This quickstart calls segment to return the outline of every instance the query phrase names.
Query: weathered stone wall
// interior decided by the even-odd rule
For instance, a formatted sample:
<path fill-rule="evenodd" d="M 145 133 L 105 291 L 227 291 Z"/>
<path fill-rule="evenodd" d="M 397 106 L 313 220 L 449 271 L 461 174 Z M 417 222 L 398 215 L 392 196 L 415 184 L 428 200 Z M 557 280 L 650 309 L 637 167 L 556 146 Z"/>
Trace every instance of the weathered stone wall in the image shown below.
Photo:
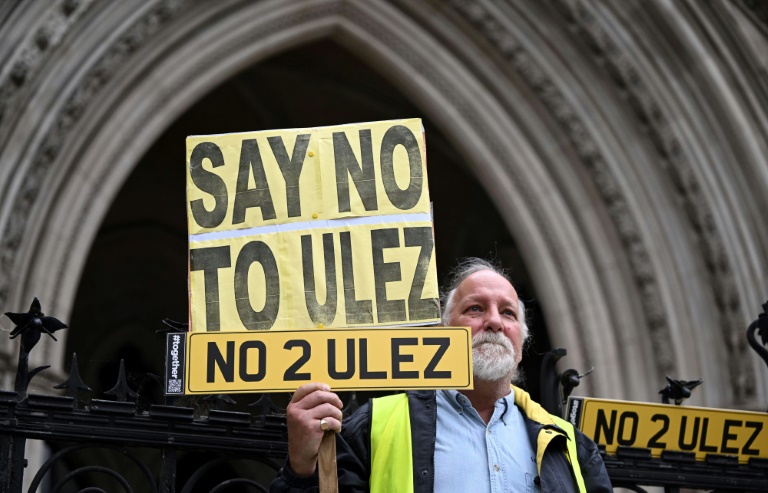
<path fill-rule="evenodd" d="M 600 369 L 579 390 L 606 397 L 654 400 L 664 375 L 706 381 L 690 403 L 713 406 L 764 409 L 768 398 L 768 370 L 747 346 L 743 333 L 768 297 L 768 244 L 764 216 L 768 209 L 767 14 L 760 2 L 736 1 L 588 0 L 514 1 L 467 0 L 383 1 L 308 0 L 304 1 L 62 0 L 1 3 L 0 15 L 0 310 L 21 311 L 37 295 L 49 312 L 66 321 L 90 245 L 113 198 L 155 137 L 218 83 L 271 55 L 326 37 L 347 48 L 401 89 L 452 141 L 503 215 L 532 275 L 554 344 L 569 348 L 569 366 Z M 44 345 L 35 358 L 61 367 L 63 346 Z M 0 358 L 0 372 L 16 359 L 10 355 Z M 7 355 L 16 347 L 3 340 L 0 349 Z"/>

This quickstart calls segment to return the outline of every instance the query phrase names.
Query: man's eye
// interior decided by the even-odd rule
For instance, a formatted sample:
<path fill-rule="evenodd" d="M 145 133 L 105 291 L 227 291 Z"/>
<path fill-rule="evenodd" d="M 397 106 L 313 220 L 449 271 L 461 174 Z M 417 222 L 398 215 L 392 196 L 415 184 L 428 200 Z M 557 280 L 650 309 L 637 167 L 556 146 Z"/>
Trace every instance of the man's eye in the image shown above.
<path fill-rule="evenodd" d="M 505 316 L 509 316 L 514 318 L 518 318 L 517 317 L 516 313 L 512 310 L 506 310 L 503 312 Z"/>
<path fill-rule="evenodd" d="M 467 310 L 469 312 L 478 312 L 480 311 L 480 307 L 476 305 L 472 305 L 474 306 L 470 306 Z"/>

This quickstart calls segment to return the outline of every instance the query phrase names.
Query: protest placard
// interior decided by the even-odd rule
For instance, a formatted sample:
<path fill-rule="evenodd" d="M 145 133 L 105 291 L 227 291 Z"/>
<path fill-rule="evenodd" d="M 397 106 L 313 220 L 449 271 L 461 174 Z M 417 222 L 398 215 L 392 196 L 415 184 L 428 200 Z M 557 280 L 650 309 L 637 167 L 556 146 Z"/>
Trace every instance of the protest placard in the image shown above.
<path fill-rule="evenodd" d="M 187 142 L 187 201 L 190 255 L 189 263 L 190 327 L 193 332 L 366 326 L 431 325 L 440 320 L 423 128 L 419 119 L 412 119 L 337 126 L 188 137 Z"/>
<path fill-rule="evenodd" d="M 179 333 L 169 335 L 167 394 L 204 394 L 293 391 L 302 384 L 317 381 L 325 382 L 336 390 L 472 388 L 473 382 L 471 363 L 471 330 L 466 327 L 397 327 L 399 328 L 246 331 Z"/>

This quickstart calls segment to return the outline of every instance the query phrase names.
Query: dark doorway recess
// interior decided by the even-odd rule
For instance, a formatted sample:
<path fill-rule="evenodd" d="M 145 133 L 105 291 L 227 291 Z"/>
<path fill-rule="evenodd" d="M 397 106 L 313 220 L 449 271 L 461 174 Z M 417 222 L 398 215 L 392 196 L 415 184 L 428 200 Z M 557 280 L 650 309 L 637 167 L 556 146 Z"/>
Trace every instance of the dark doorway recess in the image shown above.
<path fill-rule="evenodd" d="M 215 88 L 177 119 L 155 142 L 131 174 L 111 206 L 95 239 L 81 280 L 70 323 L 67 355 L 77 352 L 82 376 L 97 398 L 115 382 L 101 380 L 101 375 L 113 375 L 123 357 L 130 382 L 146 402 L 161 403 L 160 387 L 146 373 L 162 375 L 164 338 L 155 334 L 165 317 L 181 321 L 187 320 L 187 258 L 185 196 L 185 137 L 192 135 L 317 126 L 357 122 L 417 117 L 423 118 L 426 135 L 430 192 L 434 205 L 436 256 L 440 282 L 459 257 L 470 256 L 493 258 L 509 268 L 517 289 L 529 308 L 533 342 L 524 356 L 525 387 L 538 397 L 539 354 L 549 350 L 549 341 L 528 271 L 501 217 L 517 211 L 498 211 L 473 176 L 470 164 L 422 111 L 384 77 L 347 50 L 331 42 L 318 42 L 275 56 L 245 70 Z M 253 401 L 246 396 L 234 396 L 239 408 Z"/>

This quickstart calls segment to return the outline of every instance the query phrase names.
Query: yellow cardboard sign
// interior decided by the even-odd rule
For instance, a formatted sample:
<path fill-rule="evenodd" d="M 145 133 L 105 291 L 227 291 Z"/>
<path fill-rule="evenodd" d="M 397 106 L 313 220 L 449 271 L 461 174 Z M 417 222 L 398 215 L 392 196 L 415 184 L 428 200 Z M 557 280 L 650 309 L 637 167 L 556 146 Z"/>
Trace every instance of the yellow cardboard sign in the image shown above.
<path fill-rule="evenodd" d="M 413 119 L 328 127 L 188 137 L 187 142 L 187 201 L 190 249 L 190 325 L 192 331 L 233 331 L 319 327 L 421 325 L 439 322 L 438 293 L 427 182 L 425 150 L 421 120 Z"/>
<path fill-rule="evenodd" d="M 407 324 L 416 325 L 434 322 L 438 309 L 436 295 L 437 289 L 433 250 L 431 222 L 425 220 L 404 224 L 384 224 L 342 225 L 344 221 L 336 221 L 321 229 L 265 233 L 255 237 L 239 237 L 192 243 L 190 270 L 191 284 L 205 287 L 191 291 L 191 306 L 207 308 L 196 315 L 196 322 L 210 330 L 244 330 L 289 329 L 301 327 L 366 326 Z M 213 270 L 206 267 L 216 262 L 216 281 L 207 278 Z M 213 290 L 218 303 L 209 303 Z"/>
<path fill-rule="evenodd" d="M 570 397 L 567 419 L 599 444 L 605 445 L 607 454 L 616 454 L 620 446 L 650 449 L 652 457 L 659 458 L 664 450 L 694 453 L 696 460 L 704 461 L 709 453 L 738 456 L 739 462 L 746 463 L 753 457 L 768 459 L 768 414 L 744 411 L 686 406 L 678 406 L 614 400 Z"/>
<path fill-rule="evenodd" d="M 229 332 L 205 332 L 170 335 L 168 347 L 169 375 L 168 386 L 176 391 L 171 393 L 203 394 L 292 391 L 304 383 L 319 381 L 327 383 L 335 390 L 408 389 L 472 388 L 471 330 L 467 327 L 429 328 L 384 328 L 373 330 L 347 329 Z"/>

